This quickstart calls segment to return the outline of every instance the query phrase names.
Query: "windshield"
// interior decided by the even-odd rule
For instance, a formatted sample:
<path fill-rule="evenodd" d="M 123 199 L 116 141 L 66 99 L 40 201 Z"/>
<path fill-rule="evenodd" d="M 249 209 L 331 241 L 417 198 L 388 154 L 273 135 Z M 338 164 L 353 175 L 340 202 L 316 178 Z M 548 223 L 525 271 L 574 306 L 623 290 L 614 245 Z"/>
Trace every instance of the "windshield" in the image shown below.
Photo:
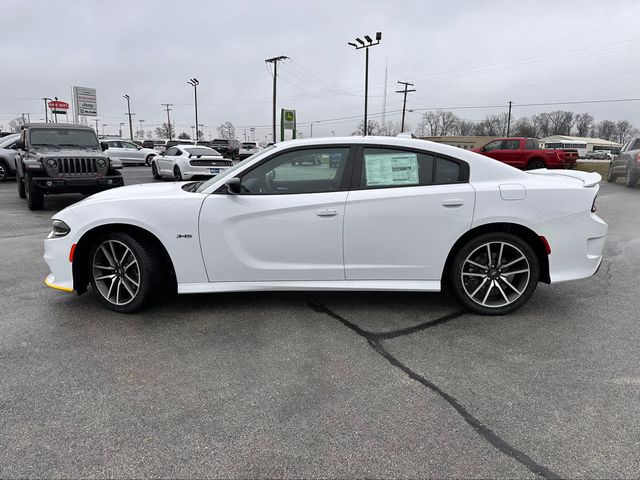
<path fill-rule="evenodd" d="M 74 146 L 91 148 L 98 147 L 98 141 L 95 134 L 92 130 L 56 128 L 48 128 L 44 129 L 29 129 L 29 141 L 30 145 L 35 146 L 41 145 L 46 146 Z"/>
<path fill-rule="evenodd" d="M 224 177 L 227 178 L 233 176 L 234 172 L 249 162 L 257 156 L 261 156 L 276 147 L 272 146 L 260 151 L 254 154 L 242 161 L 224 171 Z M 210 178 L 210 179 L 203 183 L 197 188 L 196 192 L 200 193 L 207 189 L 210 186 L 220 180 L 220 174 L 219 176 Z"/>
<path fill-rule="evenodd" d="M 256 143 L 250 143 L 244 142 L 246 143 L 242 143 L 242 147 L 247 148 L 256 148 Z"/>
<path fill-rule="evenodd" d="M 187 153 L 196 156 L 200 156 L 204 155 L 211 156 L 221 156 L 218 152 L 213 149 L 206 147 L 191 147 L 183 149 L 187 152 Z"/>
<path fill-rule="evenodd" d="M 13 134 L 7 136 L 0 139 L 0 148 L 2 148 L 12 143 L 19 138 L 19 134 Z"/>
<path fill-rule="evenodd" d="M 216 139 L 211 143 L 224 144 L 228 144 L 229 142 L 229 140 L 225 139 Z"/>

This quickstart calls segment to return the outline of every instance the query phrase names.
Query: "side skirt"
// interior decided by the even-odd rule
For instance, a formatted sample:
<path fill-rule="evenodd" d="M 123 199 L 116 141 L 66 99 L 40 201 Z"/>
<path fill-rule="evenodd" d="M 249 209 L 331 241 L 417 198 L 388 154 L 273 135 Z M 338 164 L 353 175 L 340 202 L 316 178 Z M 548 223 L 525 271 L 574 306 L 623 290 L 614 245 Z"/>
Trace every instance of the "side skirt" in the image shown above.
<path fill-rule="evenodd" d="M 266 291 L 411 291 L 440 292 L 442 283 L 438 281 L 366 280 L 352 280 L 350 281 L 280 281 L 258 282 L 222 282 L 200 283 L 178 283 L 178 294 L 221 292 Z"/>

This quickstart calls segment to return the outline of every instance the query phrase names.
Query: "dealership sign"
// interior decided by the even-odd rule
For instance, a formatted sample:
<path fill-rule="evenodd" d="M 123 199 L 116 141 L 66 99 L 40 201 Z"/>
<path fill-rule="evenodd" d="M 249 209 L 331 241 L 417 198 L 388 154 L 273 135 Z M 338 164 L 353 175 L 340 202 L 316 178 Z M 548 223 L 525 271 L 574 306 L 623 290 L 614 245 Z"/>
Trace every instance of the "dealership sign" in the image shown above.
<path fill-rule="evenodd" d="M 284 134 L 285 130 L 292 130 L 294 140 L 296 137 L 296 114 L 295 110 L 281 109 L 281 140 L 284 141 Z"/>
<path fill-rule="evenodd" d="M 97 116 L 97 103 L 96 90 L 93 88 L 73 86 L 73 94 L 76 116 Z"/>
<path fill-rule="evenodd" d="M 57 114 L 66 114 L 68 109 L 69 109 L 69 105 L 67 102 L 55 100 L 56 101 L 52 101 L 48 102 L 48 106 L 52 113 Z"/>

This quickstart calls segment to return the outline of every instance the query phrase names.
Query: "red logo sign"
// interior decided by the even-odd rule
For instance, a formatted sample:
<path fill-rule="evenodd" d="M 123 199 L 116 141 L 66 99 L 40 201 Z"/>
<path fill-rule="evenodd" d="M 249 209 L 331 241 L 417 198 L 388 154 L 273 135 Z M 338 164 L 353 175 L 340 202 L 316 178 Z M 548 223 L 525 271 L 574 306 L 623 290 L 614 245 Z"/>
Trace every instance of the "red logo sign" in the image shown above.
<path fill-rule="evenodd" d="M 69 108 L 69 104 L 67 102 L 59 101 L 51 101 L 47 104 L 51 110 L 66 110 Z"/>

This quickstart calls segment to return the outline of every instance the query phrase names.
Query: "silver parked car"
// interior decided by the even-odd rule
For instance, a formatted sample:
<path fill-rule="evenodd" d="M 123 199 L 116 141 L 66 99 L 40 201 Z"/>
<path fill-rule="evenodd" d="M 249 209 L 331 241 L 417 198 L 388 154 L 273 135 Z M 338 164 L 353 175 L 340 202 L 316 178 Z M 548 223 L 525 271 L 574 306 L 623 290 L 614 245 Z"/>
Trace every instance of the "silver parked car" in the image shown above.
<path fill-rule="evenodd" d="M 20 134 L 12 134 L 4 137 L 0 138 L 0 182 L 5 181 L 7 178 L 15 176 L 16 168 L 16 161 L 19 153 L 15 148 L 16 141 L 20 139 Z"/>
<path fill-rule="evenodd" d="M 139 146 L 129 141 L 118 139 L 103 139 L 102 141 L 108 144 L 107 154 L 112 161 L 117 159 L 123 164 L 143 164 L 150 165 L 153 159 L 158 153 L 156 150 Z"/>

